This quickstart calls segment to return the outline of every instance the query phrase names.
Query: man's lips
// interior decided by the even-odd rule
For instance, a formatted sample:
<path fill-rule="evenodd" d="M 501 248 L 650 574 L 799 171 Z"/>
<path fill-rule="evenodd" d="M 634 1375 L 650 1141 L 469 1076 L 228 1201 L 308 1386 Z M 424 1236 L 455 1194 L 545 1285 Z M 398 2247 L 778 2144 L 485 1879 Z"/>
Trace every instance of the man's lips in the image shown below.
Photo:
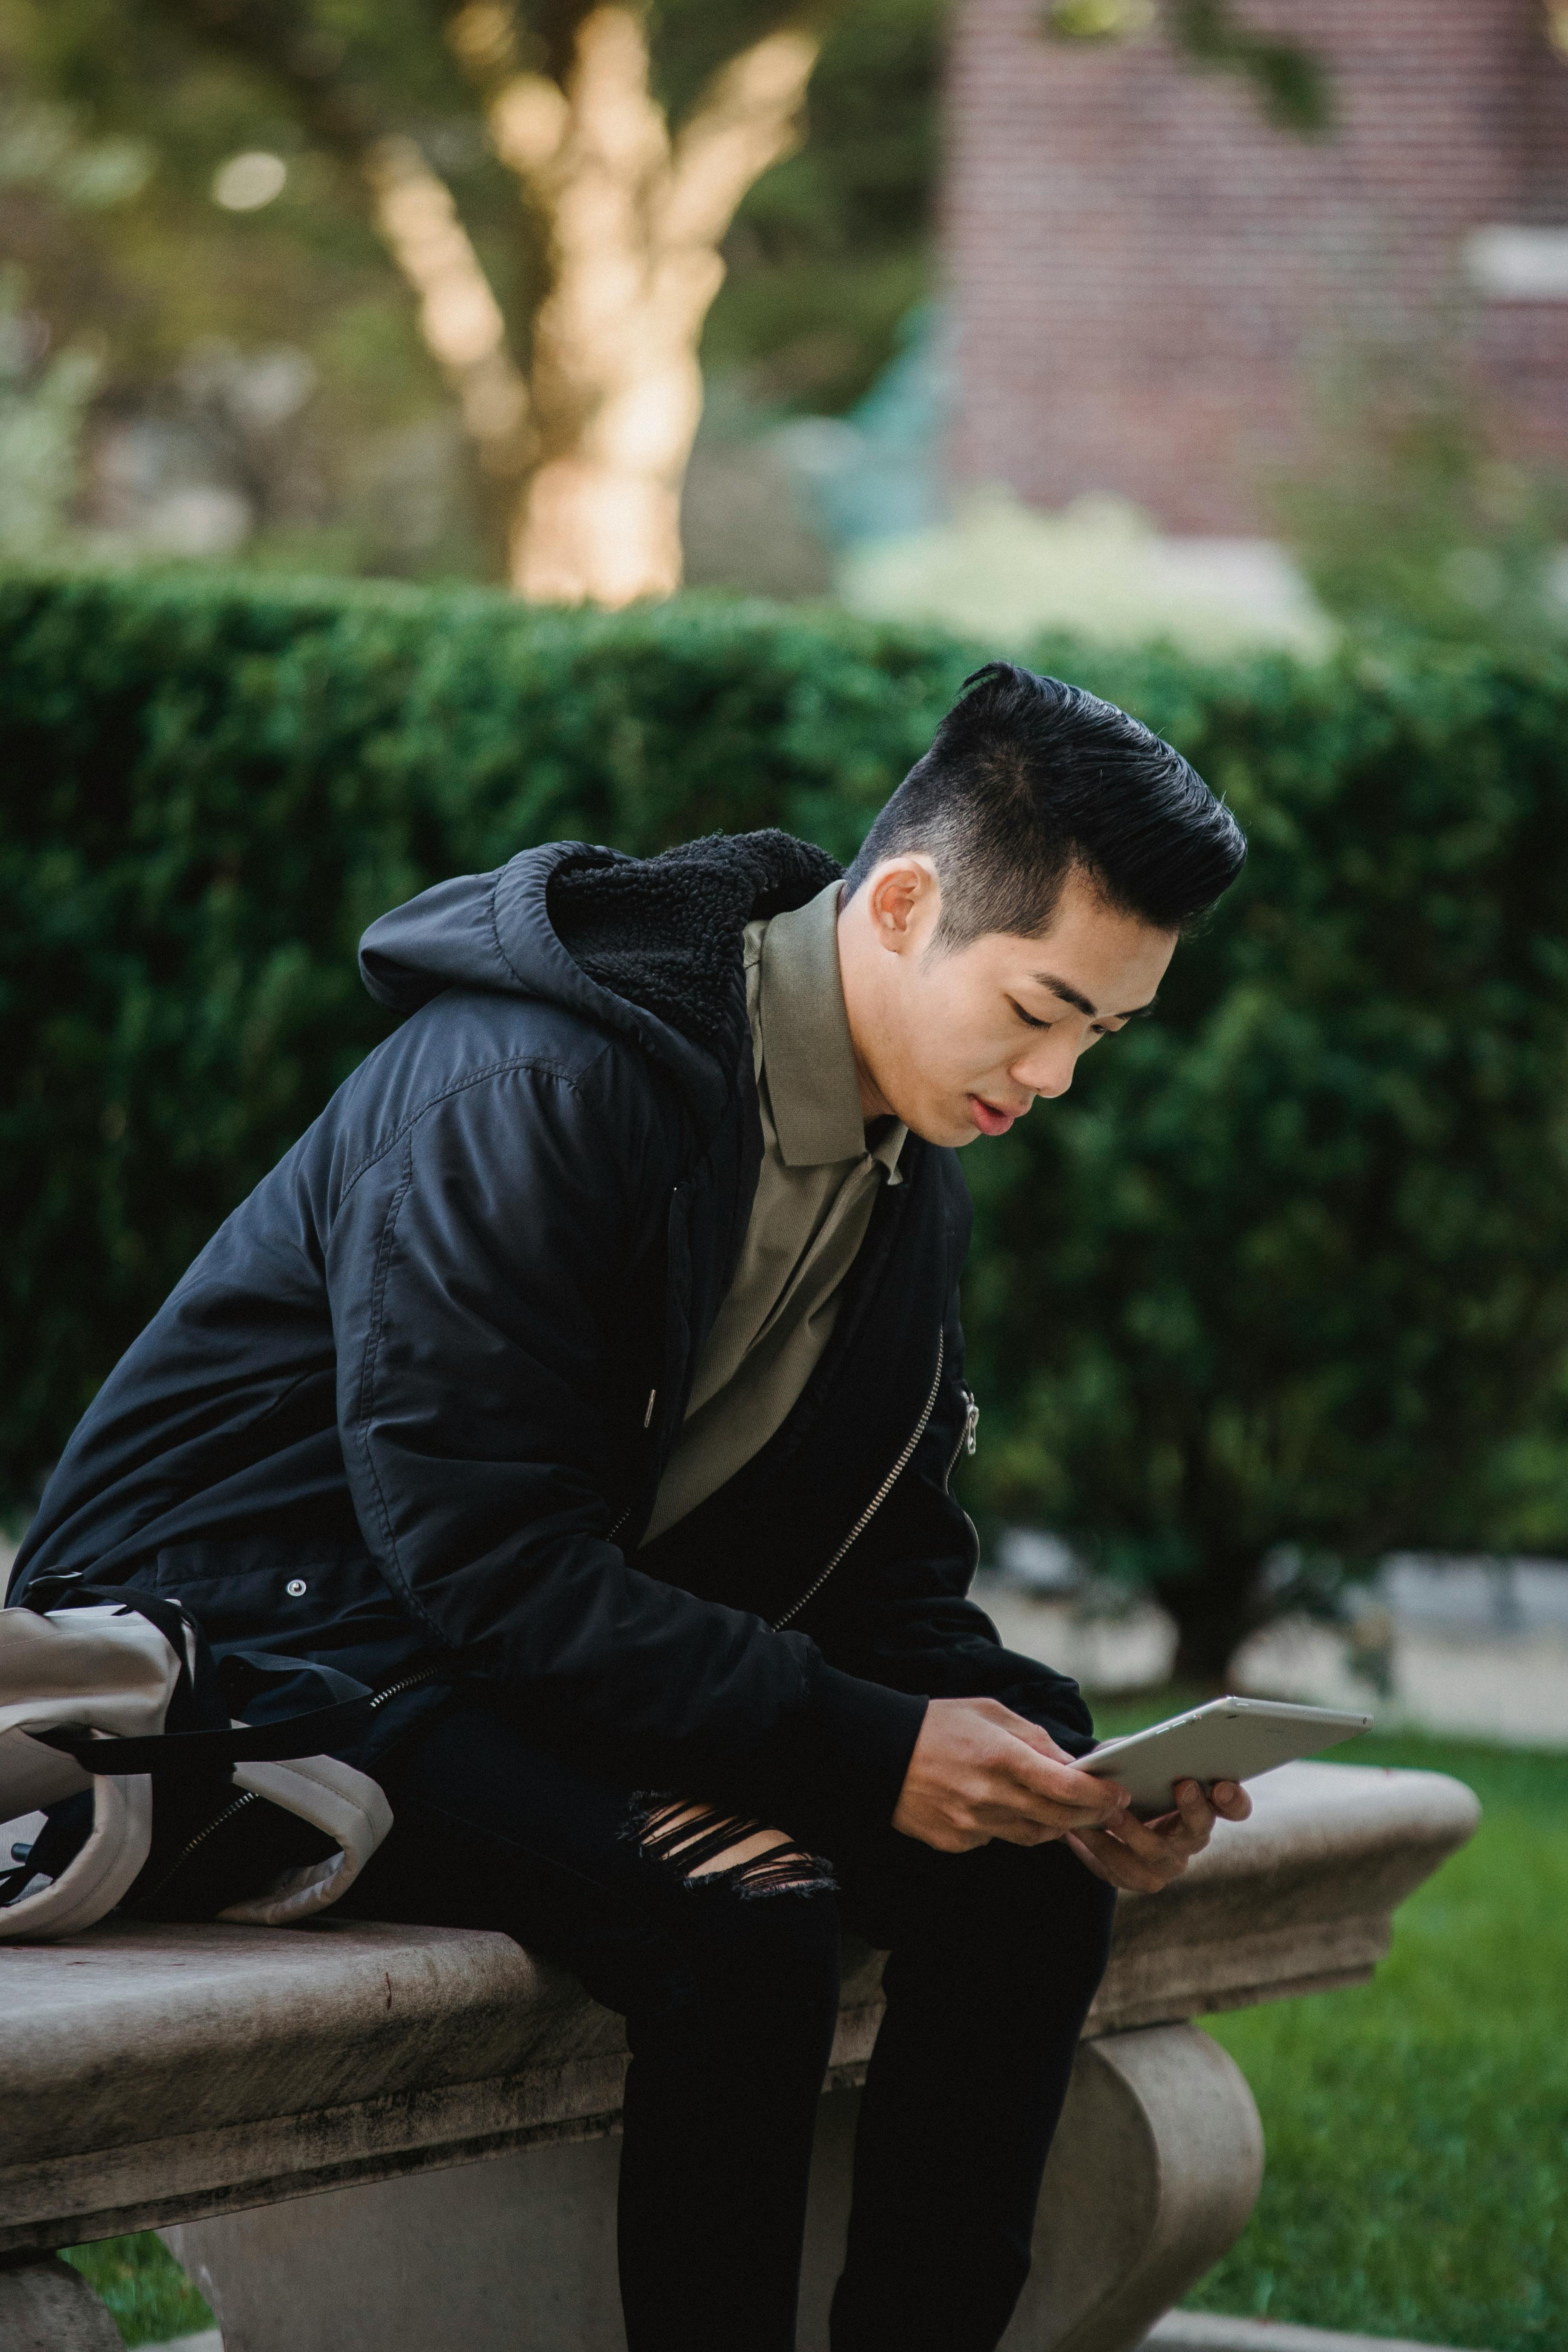
<path fill-rule="evenodd" d="M 983 1134 L 995 1137 L 1007 1132 L 1019 1114 L 1000 1110 L 977 1095 L 971 1093 L 966 1097 L 973 1123 Z"/>

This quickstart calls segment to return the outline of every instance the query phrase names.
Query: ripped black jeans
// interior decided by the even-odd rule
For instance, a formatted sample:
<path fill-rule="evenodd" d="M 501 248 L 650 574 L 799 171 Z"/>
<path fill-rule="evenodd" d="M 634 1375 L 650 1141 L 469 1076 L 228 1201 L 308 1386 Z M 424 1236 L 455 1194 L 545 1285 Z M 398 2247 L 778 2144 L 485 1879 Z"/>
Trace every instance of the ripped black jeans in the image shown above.
<path fill-rule="evenodd" d="M 697 1876 L 705 1849 L 625 1786 L 530 1741 L 500 1713 L 463 1701 L 378 1765 L 396 1825 L 342 1907 L 367 1917 L 499 1929 L 571 1967 L 595 1998 L 625 2016 L 630 2050 L 620 2179 L 619 2259 L 628 2352 L 792 2352 L 813 2128 L 837 2011 L 841 1923 L 889 1951 L 886 2009 L 862 2104 L 847 2265 L 833 2305 L 832 2352 L 992 2352 L 1026 2276 L 1035 2203 L 1081 2024 L 1105 1964 L 1113 1898 L 1063 1844 L 988 1847 L 948 1857 L 888 1830 L 872 1835 L 815 1821 L 795 1847 L 751 1869 Z M 721 1852 L 738 1834 L 732 1822 L 715 1832 Z"/>

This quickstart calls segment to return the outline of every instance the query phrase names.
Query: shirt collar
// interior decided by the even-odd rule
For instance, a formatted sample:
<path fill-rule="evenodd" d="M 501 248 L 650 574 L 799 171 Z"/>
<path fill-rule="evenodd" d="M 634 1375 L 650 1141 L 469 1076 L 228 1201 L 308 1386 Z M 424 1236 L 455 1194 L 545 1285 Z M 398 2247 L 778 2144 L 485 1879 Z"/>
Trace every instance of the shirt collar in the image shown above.
<path fill-rule="evenodd" d="M 759 1013 L 770 1103 L 781 1156 L 787 1166 L 809 1166 L 864 1158 L 868 1146 L 838 961 L 837 932 L 839 885 L 834 881 L 804 906 L 773 918 L 763 935 Z M 871 1150 L 894 1181 L 906 1128 L 893 1119 Z"/>

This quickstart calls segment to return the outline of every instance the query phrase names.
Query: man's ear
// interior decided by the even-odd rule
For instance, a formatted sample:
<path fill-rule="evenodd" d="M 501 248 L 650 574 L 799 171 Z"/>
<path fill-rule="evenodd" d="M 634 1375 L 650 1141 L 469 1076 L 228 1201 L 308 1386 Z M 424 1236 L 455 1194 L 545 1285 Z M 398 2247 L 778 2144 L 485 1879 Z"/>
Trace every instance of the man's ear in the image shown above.
<path fill-rule="evenodd" d="M 867 885 L 867 911 L 879 945 L 890 953 L 904 953 L 923 943 L 931 934 L 940 917 L 941 889 L 933 862 L 921 853 L 912 852 L 887 860 L 874 871 Z"/>

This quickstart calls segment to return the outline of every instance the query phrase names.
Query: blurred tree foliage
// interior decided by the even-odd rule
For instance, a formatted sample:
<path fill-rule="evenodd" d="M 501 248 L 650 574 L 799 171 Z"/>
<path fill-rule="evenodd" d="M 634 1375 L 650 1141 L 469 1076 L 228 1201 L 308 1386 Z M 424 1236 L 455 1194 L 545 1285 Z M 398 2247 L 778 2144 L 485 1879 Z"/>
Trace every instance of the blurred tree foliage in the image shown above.
<path fill-rule="evenodd" d="M 1506 646 L 1560 641 L 1568 634 L 1568 604 L 1555 590 L 1555 570 L 1568 517 L 1568 480 L 1500 458 L 1489 445 L 1487 399 L 1466 376 L 1455 344 L 1409 338 L 1369 342 L 1342 357 L 1317 387 L 1316 403 L 1322 449 L 1319 464 L 1279 489 L 1279 510 L 1305 572 L 1320 601 L 1363 641 L 1411 632 L 1441 641 Z"/>
<path fill-rule="evenodd" d="M 314 331 L 379 290 L 405 330 L 371 329 L 359 401 L 391 370 L 405 399 L 428 402 L 434 379 L 403 294 L 387 269 L 356 182 L 310 148 L 290 106 L 256 73 L 196 40 L 151 0 L 0 0 L 0 90 L 62 105 L 145 152 L 135 214 L 95 238 L 79 222 L 22 207 L 2 215 L 6 249 L 47 270 L 50 318 L 62 337 L 90 324 L 112 334 L 116 359 L 132 375 L 169 369 L 194 338 L 216 331 L 251 341 Z M 859 396 L 890 350 L 898 318 L 927 289 L 931 196 L 936 175 L 942 0 L 856 0 L 829 32 L 811 86 L 809 142 L 747 195 L 725 248 L 730 275 L 710 318 L 709 346 L 719 365 L 761 365 L 770 394 L 832 411 Z M 501 247 L 509 193 L 432 9 L 342 0 L 322 37 L 360 40 L 389 104 L 427 141 L 495 270 L 501 299 L 527 311 L 529 284 L 508 286 Z M 727 27 L 769 10 L 703 0 L 668 0 L 656 13 L 659 96 L 679 114 L 719 60 Z M 277 204 L 237 216 L 213 205 L 213 174 L 229 155 L 259 148 L 282 155 L 290 179 Z"/>
<path fill-rule="evenodd" d="M 31 122 L 42 112 L 69 123 L 76 138 L 132 142 L 144 160 L 139 183 L 89 210 L 58 179 L 0 171 L 0 243 L 26 273 L 26 318 L 38 345 L 91 351 L 100 362 L 100 394 L 90 430 L 98 437 L 133 417 L 187 416 L 183 373 L 214 350 L 248 355 L 283 343 L 310 362 L 316 390 L 289 433 L 293 461 L 316 478 L 302 511 L 280 511 L 264 479 L 253 484 L 262 527 L 251 559 L 354 570 L 468 572 L 486 564 L 479 505 L 456 457 L 457 489 L 447 528 L 410 544 L 396 501 L 401 454 L 414 436 L 445 433 L 448 402 L 356 194 L 331 162 L 307 151 L 286 110 L 241 74 L 203 56 L 133 0 L 0 0 L 0 88 L 8 118 Z M 248 149 L 276 152 L 289 165 L 279 200 L 249 215 L 226 212 L 213 202 L 214 173 L 227 157 Z"/>
<path fill-rule="evenodd" d="M 1121 700 L 1173 739 L 1237 806 L 1254 844 L 1245 879 L 1175 962 L 1159 1015 L 1097 1051 L 1069 1096 L 963 1160 L 979 1210 L 965 1310 L 984 1423 L 975 1501 L 1074 1534 L 1110 1569 L 1158 1585 L 1181 1622 L 1185 1671 L 1213 1680 L 1260 1608 L 1259 1561 L 1285 1541 L 1363 1560 L 1393 1545 L 1562 1541 L 1568 1519 L 1554 1433 L 1568 1318 L 1568 664 L 1552 653 L 1421 649 L 1305 668 L 1269 659 L 1228 668 L 1055 646 L 1042 658 Z M 0 1456 L 10 1502 L 24 1505 L 102 1375 L 226 1213 L 298 1134 L 385 1024 L 356 983 L 353 943 L 366 920 L 444 873 L 490 866 L 535 839 L 583 835 L 644 852 L 710 828 L 783 824 L 847 858 L 977 656 L 944 637 L 807 610 L 689 598 L 619 617 L 529 612 L 486 593 L 13 579 L 0 583 L 0 754 L 18 779 L 0 821 L 0 1206 L 8 1236 L 0 1333 Z"/>
<path fill-rule="evenodd" d="M 725 247 L 730 274 L 714 307 L 704 343 L 704 364 L 715 370 L 742 368 L 752 397 L 763 404 L 837 414 L 863 395 L 896 350 L 900 322 L 931 289 L 932 211 L 940 162 L 939 88 L 945 7 L 942 0 L 854 0 L 833 28 L 814 77 L 808 100 L 809 135 L 800 151 L 761 180 L 744 201 Z M 688 9 L 707 0 L 682 0 Z"/>
<path fill-rule="evenodd" d="M 58 189 L 0 187 L 0 245 L 26 267 L 35 312 L 59 344 L 92 335 L 105 355 L 100 418 L 180 403 L 179 375 L 194 348 L 218 339 L 244 353 L 285 341 L 310 359 L 318 388 L 289 435 L 289 482 L 270 479 L 268 451 L 249 451 L 246 488 L 262 526 L 247 562 L 428 577 L 493 575 L 504 569 L 505 500 L 477 477 L 476 451 L 374 226 L 374 208 L 345 121 L 393 131 L 419 156 L 437 208 L 446 195 L 522 366 L 544 280 L 542 236 L 499 158 L 482 93 L 453 48 L 475 48 L 494 9 L 437 0 L 0 0 L 0 99 L 67 110 L 82 135 L 134 148 L 148 163 L 143 183 L 89 221 L 60 201 Z M 807 95 L 805 142 L 751 186 L 722 244 L 727 276 L 707 317 L 702 364 L 734 380 L 753 404 L 833 412 L 855 402 L 893 351 L 899 322 L 930 289 L 931 215 L 938 169 L 943 0 L 827 0 L 809 22 L 825 37 Z M 1310 58 L 1290 43 L 1257 35 L 1221 0 L 1164 0 L 1163 32 L 1193 65 L 1247 75 L 1270 114 L 1297 131 L 1325 126 L 1325 88 Z M 782 0 L 658 0 L 647 12 L 656 101 L 679 123 L 727 57 L 782 21 Z M 276 154 L 288 174 L 275 199 L 237 213 L 214 203 L 215 174 L 237 153 Z M 1103 38 L 1148 29 L 1155 3 L 1101 5 L 1042 11 L 1042 36 Z M 565 71 L 564 32 L 583 11 L 563 0 L 517 12 L 543 76 Z"/>
<path fill-rule="evenodd" d="M 1297 42 L 1255 27 L 1237 13 L 1231 0 L 1166 0 L 1163 12 L 1153 0 L 1053 0 L 1043 15 L 1046 28 L 1058 39 L 1103 43 L 1134 39 L 1147 34 L 1161 18 L 1174 47 L 1199 69 L 1234 73 L 1252 83 L 1268 119 L 1279 128 L 1313 136 L 1327 131 L 1332 120 L 1331 92 L 1321 58 Z"/>
<path fill-rule="evenodd" d="M 46 357 L 23 301 L 25 282 L 19 270 L 0 268 L 0 561 L 47 558 L 69 541 L 69 516 L 79 488 L 79 447 L 82 421 L 97 381 L 97 362 L 90 352 L 68 349 Z"/>
<path fill-rule="evenodd" d="M 153 164 L 144 187 L 111 214 L 85 224 L 44 193 L 0 191 L 0 240 L 27 264 L 37 310 L 58 342 L 89 331 L 105 348 L 107 410 L 167 386 L 194 346 L 218 337 L 246 351 L 286 340 L 313 362 L 319 386 L 302 424 L 321 478 L 318 507 L 338 528 L 327 540 L 273 521 L 257 551 L 264 561 L 315 560 L 349 570 L 495 572 L 504 559 L 497 505 L 460 446 L 458 505 L 469 519 L 411 558 L 401 551 L 379 478 L 398 471 L 399 444 L 451 422 L 456 411 L 376 233 L 362 176 L 304 121 L 289 91 L 257 61 L 214 46 L 183 12 L 154 0 L 0 0 L 0 91 L 68 109 L 98 134 L 136 139 Z M 870 382 L 891 347 L 898 320 L 926 287 L 942 13 L 939 0 L 856 0 L 832 25 L 814 79 L 807 146 L 752 188 L 723 247 L 728 278 L 710 313 L 704 357 L 768 404 L 847 404 Z M 511 344 L 524 352 L 543 279 L 539 226 L 518 216 L 515 186 L 494 153 L 475 91 L 455 60 L 440 6 L 343 0 L 306 16 L 320 54 L 384 121 L 412 137 L 447 187 L 504 314 Z M 651 15 L 657 97 L 679 119 L 732 47 L 779 17 L 770 0 L 668 0 Z M 213 200 L 214 175 L 236 152 L 275 152 L 289 168 L 282 194 L 251 213 L 225 212 Z"/>

